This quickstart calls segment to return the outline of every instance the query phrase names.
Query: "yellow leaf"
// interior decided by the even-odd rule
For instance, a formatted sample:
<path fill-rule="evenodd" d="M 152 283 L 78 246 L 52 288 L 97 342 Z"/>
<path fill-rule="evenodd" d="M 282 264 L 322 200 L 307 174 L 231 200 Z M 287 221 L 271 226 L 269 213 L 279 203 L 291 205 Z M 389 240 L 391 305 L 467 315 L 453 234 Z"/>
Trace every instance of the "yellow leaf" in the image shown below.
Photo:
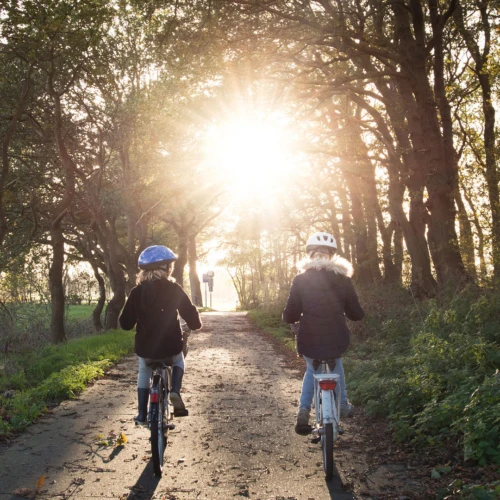
<path fill-rule="evenodd" d="M 127 443 L 127 438 L 125 434 L 121 432 L 116 441 L 117 446 L 121 446 Z"/>
<path fill-rule="evenodd" d="M 42 475 L 38 480 L 36 483 L 36 492 L 38 493 L 41 489 L 44 483 L 45 477 L 45 475 Z"/>

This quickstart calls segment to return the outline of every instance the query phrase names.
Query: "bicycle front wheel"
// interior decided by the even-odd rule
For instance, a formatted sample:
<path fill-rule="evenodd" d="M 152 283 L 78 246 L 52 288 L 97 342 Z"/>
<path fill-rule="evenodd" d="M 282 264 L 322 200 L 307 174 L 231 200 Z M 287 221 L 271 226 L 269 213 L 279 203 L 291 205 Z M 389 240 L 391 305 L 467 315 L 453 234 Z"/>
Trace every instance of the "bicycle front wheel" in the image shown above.
<path fill-rule="evenodd" d="M 151 420 L 151 445 L 154 474 L 161 478 L 164 460 L 164 453 L 166 446 L 166 427 L 164 426 L 165 414 L 165 407 L 164 409 L 165 400 L 162 393 L 160 395 L 156 410 L 153 413 Z"/>
<path fill-rule="evenodd" d="M 323 463 L 326 480 L 329 481 L 333 478 L 334 459 L 333 447 L 334 441 L 333 428 L 333 424 L 329 423 L 324 426 L 324 432 L 322 438 Z"/>

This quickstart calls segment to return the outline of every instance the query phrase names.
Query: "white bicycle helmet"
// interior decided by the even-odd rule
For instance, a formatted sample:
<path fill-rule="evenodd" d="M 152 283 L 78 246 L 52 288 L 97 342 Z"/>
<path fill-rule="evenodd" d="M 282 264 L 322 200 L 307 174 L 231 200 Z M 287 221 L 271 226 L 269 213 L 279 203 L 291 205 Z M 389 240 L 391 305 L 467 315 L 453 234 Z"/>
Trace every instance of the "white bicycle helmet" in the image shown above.
<path fill-rule="evenodd" d="M 317 232 L 312 235 L 308 238 L 306 245 L 306 253 L 308 254 L 316 250 L 328 250 L 330 254 L 334 254 L 337 249 L 337 244 L 335 238 L 331 234 L 324 232 Z"/>

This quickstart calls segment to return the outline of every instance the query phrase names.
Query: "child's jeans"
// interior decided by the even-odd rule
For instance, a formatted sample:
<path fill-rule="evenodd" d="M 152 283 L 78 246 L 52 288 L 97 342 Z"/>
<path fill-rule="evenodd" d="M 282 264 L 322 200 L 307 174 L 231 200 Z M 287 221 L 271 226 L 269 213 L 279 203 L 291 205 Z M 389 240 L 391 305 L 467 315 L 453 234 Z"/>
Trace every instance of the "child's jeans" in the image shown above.
<path fill-rule="evenodd" d="M 303 356 L 303 357 L 306 362 L 306 371 L 304 375 L 300 399 L 299 408 L 311 409 L 312 402 L 314 395 L 314 374 L 321 374 L 321 364 L 316 371 L 314 371 L 313 364 L 314 359 Z M 343 366 L 341 358 L 336 359 L 336 366 L 333 373 L 338 374 L 340 377 L 341 404 L 345 405 L 348 402 L 345 384 L 345 378 Z"/>
<path fill-rule="evenodd" d="M 149 389 L 150 385 L 150 380 L 152 372 L 152 368 L 147 365 L 147 361 L 150 361 L 138 356 L 139 360 L 138 382 L 137 384 L 139 389 Z M 175 366 L 180 367 L 184 372 L 184 367 L 185 365 L 184 360 L 184 356 L 182 352 L 180 353 L 168 359 L 172 359 L 172 367 Z"/>

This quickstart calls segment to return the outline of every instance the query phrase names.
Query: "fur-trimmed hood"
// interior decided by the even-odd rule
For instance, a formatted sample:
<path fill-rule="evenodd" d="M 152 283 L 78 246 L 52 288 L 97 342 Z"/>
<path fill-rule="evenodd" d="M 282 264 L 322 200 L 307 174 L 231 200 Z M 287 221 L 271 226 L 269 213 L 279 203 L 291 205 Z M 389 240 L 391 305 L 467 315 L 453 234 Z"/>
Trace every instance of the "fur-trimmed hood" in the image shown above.
<path fill-rule="evenodd" d="M 335 255 L 332 260 L 322 259 L 317 259 L 306 262 L 303 266 L 303 270 L 306 271 L 309 269 L 314 269 L 318 270 L 323 269 L 334 272 L 338 274 L 344 275 L 348 277 L 352 277 L 353 273 L 353 268 L 351 263 L 345 259 L 339 256 Z"/>

